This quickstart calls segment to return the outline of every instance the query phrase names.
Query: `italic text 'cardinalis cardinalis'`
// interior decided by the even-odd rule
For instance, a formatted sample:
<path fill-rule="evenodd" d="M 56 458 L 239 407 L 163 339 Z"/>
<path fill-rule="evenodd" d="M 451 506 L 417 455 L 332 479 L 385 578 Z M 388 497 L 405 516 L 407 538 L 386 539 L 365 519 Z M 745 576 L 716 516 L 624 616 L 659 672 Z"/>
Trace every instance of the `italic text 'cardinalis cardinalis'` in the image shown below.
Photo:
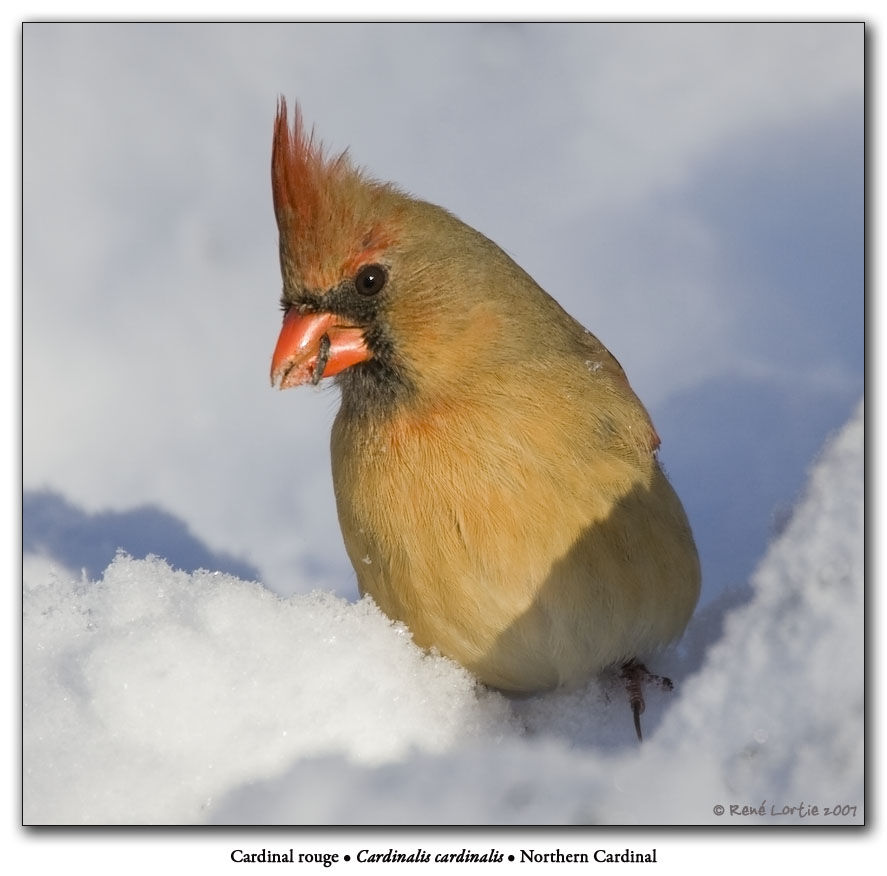
<path fill-rule="evenodd" d="M 529 693 L 578 682 L 610 666 L 623 667 L 640 736 L 639 659 L 681 636 L 696 604 L 700 583 L 699 562 L 687 517 L 657 460 L 658 435 L 619 364 L 599 340 L 568 314 L 494 243 L 438 206 L 422 202 L 355 169 L 345 154 L 328 158 L 303 126 L 298 110 L 291 128 L 281 100 L 273 136 L 272 189 L 279 234 L 284 317 L 271 368 L 272 382 L 284 389 L 335 375 L 342 396 L 331 439 L 332 466 L 339 521 L 361 593 L 370 594 L 387 616 L 405 622 L 419 646 L 436 648 L 495 688 Z"/>

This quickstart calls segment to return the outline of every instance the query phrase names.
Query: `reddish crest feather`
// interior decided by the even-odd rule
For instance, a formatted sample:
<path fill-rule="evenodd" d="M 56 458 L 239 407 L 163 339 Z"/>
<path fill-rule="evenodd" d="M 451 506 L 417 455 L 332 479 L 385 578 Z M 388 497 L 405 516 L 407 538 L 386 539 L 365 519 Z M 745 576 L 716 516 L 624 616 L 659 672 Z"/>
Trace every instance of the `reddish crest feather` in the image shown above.
<path fill-rule="evenodd" d="M 352 166 L 346 152 L 329 159 L 324 157 L 322 144 L 314 140 L 313 132 L 306 133 L 299 108 L 295 108 L 292 128 L 288 123 L 286 101 L 281 97 L 275 122 L 272 153 L 272 188 L 274 208 L 280 233 L 281 264 L 285 283 L 293 287 L 323 292 L 355 273 L 360 266 L 378 259 L 396 238 L 399 208 L 405 200 L 392 186 L 373 182 Z"/>

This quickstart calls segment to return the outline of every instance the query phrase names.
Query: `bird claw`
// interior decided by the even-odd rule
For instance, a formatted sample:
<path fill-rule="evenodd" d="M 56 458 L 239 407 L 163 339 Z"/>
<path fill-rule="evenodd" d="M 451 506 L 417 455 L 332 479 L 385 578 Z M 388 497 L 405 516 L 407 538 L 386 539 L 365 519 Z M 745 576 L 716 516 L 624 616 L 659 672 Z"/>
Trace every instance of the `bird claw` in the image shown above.
<path fill-rule="evenodd" d="M 635 660 L 631 660 L 622 665 L 620 674 L 628 694 L 638 741 L 643 741 L 640 717 L 645 710 L 645 704 L 642 687 L 643 684 L 652 682 L 665 690 L 673 690 L 673 683 L 669 678 L 651 673 L 645 665 Z"/>

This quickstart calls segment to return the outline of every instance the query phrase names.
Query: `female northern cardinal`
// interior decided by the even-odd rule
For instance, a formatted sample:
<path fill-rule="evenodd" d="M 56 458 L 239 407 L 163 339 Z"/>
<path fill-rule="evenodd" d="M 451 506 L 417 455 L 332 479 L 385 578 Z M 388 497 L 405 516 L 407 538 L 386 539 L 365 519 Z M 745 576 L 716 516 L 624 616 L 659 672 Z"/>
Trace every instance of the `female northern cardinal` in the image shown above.
<path fill-rule="evenodd" d="M 658 435 L 619 364 L 598 339 L 571 317 L 494 243 L 446 211 L 367 177 L 343 155 L 327 159 L 296 113 L 291 130 L 282 99 L 275 122 L 272 161 L 273 202 L 279 228 L 284 320 L 271 365 L 271 383 L 286 388 L 336 375 L 342 402 L 331 434 L 332 465 L 339 521 L 361 592 L 370 594 L 386 614 L 407 624 L 417 645 L 437 648 L 491 686 L 528 693 L 582 680 L 606 667 L 622 664 L 638 729 L 643 703 L 638 684 L 646 671 L 634 658 L 673 641 L 683 632 L 697 601 L 701 576 L 697 554 L 684 509 L 657 462 Z"/>

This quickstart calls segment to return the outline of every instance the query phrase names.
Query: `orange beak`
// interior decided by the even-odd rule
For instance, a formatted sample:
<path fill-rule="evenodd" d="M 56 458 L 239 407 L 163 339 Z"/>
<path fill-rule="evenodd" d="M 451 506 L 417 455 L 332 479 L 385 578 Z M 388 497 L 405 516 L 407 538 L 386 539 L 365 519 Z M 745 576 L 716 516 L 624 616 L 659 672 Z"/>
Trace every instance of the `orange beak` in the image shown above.
<path fill-rule="evenodd" d="M 332 376 L 359 362 L 368 360 L 372 355 L 366 344 L 362 328 L 339 323 L 341 318 L 329 313 L 313 313 L 301 314 L 294 307 L 286 314 L 272 359 L 271 368 L 271 383 L 283 389 L 311 382 L 317 384 L 321 378 Z"/>

